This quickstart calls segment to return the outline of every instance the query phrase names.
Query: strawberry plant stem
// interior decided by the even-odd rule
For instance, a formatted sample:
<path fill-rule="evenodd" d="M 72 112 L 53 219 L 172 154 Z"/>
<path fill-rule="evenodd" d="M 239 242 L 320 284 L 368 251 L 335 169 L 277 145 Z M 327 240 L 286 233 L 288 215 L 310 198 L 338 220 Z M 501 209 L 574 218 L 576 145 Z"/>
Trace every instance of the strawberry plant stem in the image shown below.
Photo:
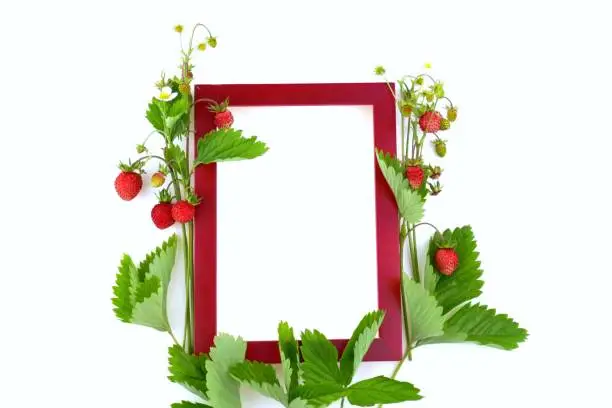
<path fill-rule="evenodd" d="M 191 332 L 192 326 L 191 326 L 190 303 L 191 302 L 189 269 L 189 247 L 190 247 L 185 224 L 182 224 L 183 257 L 185 266 L 185 281 L 186 297 L 185 318 L 185 322 L 183 344 L 183 348 L 187 353 L 191 353 L 192 346 L 191 341 L 192 336 Z M 182 196 L 178 178 L 175 171 L 172 166 L 168 166 L 171 177 L 174 187 L 175 195 L 176 200 L 181 200 Z"/>

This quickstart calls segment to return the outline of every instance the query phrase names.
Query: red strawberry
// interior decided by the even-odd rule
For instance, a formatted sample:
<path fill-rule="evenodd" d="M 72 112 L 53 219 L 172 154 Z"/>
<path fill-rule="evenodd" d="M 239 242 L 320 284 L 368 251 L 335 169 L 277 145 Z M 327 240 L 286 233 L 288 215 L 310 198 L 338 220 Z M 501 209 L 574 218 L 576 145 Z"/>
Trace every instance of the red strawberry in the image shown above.
<path fill-rule="evenodd" d="M 224 110 L 226 111 L 219 112 L 215 114 L 214 119 L 214 123 L 217 128 L 230 128 L 232 125 L 234 121 L 232 113 L 228 110 Z"/>
<path fill-rule="evenodd" d="M 442 116 L 439 112 L 435 111 L 426 111 L 419 119 L 419 124 L 422 131 L 426 133 L 434 133 L 440 130 L 441 120 L 442 122 Z"/>
<path fill-rule="evenodd" d="M 172 204 L 168 202 L 160 202 L 153 207 L 151 211 L 151 217 L 153 222 L 157 228 L 161 229 L 165 229 L 173 225 L 175 221 L 174 221 L 172 213 Z"/>
<path fill-rule="evenodd" d="M 409 165 L 406 169 L 406 175 L 409 185 L 414 189 L 419 189 L 422 184 L 424 180 L 424 172 L 421 166 L 417 165 Z"/>
<path fill-rule="evenodd" d="M 454 248 L 439 248 L 435 253 L 435 261 L 436 267 L 440 273 L 449 276 L 453 274 L 459 265 L 459 261 L 457 253 Z"/>
<path fill-rule="evenodd" d="M 217 128 L 227 128 L 231 127 L 234 121 L 233 116 L 231 112 L 227 110 L 229 104 L 229 100 L 225 99 L 222 103 L 214 103 L 209 106 L 209 110 L 214 113 L 214 123 Z"/>
<path fill-rule="evenodd" d="M 129 201 L 136 197 L 140 191 L 142 187 L 143 183 L 142 178 L 140 174 L 132 171 L 122 171 L 117 177 L 114 184 L 117 192 L 121 199 Z"/>
<path fill-rule="evenodd" d="M 173 219 L 178 222 L 182 223 L 186 223 L 192 220 L 195 214 L 195 206 L 187 201 L 182 200 L 173 204 L 171 212 Z"/>

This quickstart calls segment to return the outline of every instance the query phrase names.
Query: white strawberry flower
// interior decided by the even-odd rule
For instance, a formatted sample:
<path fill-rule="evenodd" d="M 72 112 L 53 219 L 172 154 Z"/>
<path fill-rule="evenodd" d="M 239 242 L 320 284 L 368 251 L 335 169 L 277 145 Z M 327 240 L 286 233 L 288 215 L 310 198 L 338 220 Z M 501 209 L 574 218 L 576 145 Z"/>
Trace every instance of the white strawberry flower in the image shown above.
<path fill-rule="evenodd" d="M 161 88 L 159 95 L 155 96 L 155 98 L 161 101 L 165 101 L 165 102 L 173 100 L 177 95 L 179 93 L 175 92 L 174 91 L 173 93 L 171 88 L 167 86 Z"/>

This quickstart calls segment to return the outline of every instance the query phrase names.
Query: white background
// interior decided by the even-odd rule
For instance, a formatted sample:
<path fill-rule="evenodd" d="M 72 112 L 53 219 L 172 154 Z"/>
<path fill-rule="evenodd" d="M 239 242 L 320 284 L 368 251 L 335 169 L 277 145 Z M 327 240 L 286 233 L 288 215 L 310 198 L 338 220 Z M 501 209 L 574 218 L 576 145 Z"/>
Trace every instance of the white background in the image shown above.
<path fill-rule="evenodd" d="M 377 266 L 373 116 L 372 106 L 287 106 L 281 107 L 241 107 L 233 109 L 235 120 L 248 135 L 260 135 L 271 149 L 259 160 L 224 163 L 217 167 L 217 328 L 219 332 L 238 333 L 248 340 L 275 340 L 279 320 L 291 322 L 297 332 L 316 327 L 332 339 L 348 339 L 362 316 L 378 307 Z M 337 158 L 349 156 L 349 166 Z"/>
<path fill-rule="evenodd" d="M 517 1 L 339 2 L 323 1 L 295 2 L 248 1 L 49 2 L 7 1 L 0 6 L 1 75 L 0 94 L 3 180 L 1 253 L 0 407 L 166 407 L 188 394 L 165 379 L 167 336 L 116 322 L 110 308 L 111 287 L 120 253 L 129 252 L 138 258 L 168 234 L 154 230 L 149 221 L 150 197 L 142 196 L 128 205 L 117 198 L 113 188 L 117 160 L 126 158 L 150 129 L 142 115 L 161 69 L 174 70 L 178 41 L 171 27 L 176 23 L 207 22 L 219 37 L 219 47 L 197 60 L 197 82 L 230 83 L 372 81 L 372 66 L 384 63 L 393 77 L 417 71 L 425 60 L 434 63 L 433 73 L 445 80 L 448 93 L 460 107 L 460 119 L 450 132 L 442 195 L 430 203 L 426 219 L 441 226 L 472 224 L 478 238 L 486 281 L 483 301 L 509 313 L 531 332 L 530 340 L 514 353 L 465 345 L 432 346 L 415 351 L 415 360 L 403 369 L 401 378 L 418 384 L 426 398 L 407 407 L 467 407 L 566 406 L 609 407 L 610 329 L 609 303 L 610 273 L 610 110 L 609 12 L 605 1 Z M 360 375 L 390 374 L 393 364 L 367 364 Z M 271 403 L 249 396 L 244 406 L 273 407 Z"/>

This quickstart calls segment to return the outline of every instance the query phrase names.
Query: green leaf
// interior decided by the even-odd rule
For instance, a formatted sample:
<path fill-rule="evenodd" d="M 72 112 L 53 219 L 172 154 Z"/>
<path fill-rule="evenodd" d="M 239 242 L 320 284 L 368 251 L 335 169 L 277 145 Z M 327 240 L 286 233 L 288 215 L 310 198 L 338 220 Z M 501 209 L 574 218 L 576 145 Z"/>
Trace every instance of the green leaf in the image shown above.
<path fill-rule="evenodd" d="M 153 127 L 160 132 L 164 132 L 164 121 L 162 117 L 162 113 L 154 98 L 148 105 L 148 109 L 146 113 L 146 117 Z"/>
<path fill-rule="evenodd" d="M 181 384 L 193 393 L 206 400 L 206 393 L 207 389 L 206 382 L 206 369 L 205 364 L 208 359 L 204 354 L 198 356 L 187 354 L 179 345 L 175 345 L 169 348 L 169 366 L 170 376 L 167 378 L 172 382 Z"/>
<path fill-rule="evenodd" d="M 415 388 L 412 384 L 395 380 L 382 376 L 378 376 L 353 384 L 348 390 L 347 396 L 350 403 L 357 406 L 371 406 L 377 404 L 387 404 L 408 401 L 414 401 L 422 398 L 419 394 L 419 389 Z"/>
<path fill-rule="evenodd" d="M 201 403 L 196 403 L 187 401 L 183 401 L 179 403 L 173 403 L 170 408 L 213 408 L 209 406 Z"/>
<path fill-rule="evenodd" d="M 167 116 L 170 117 L 180 116 L 189 113 L 190 105 L 189 97 L 183 94 L 179 94 L 170 104 L 167 112 Z"/>
<path fill-rule="evenodd" d="M 302 345 L 301 350 L 304 361 L 302 365 L 303 379 L 306 384 L 333 383 L 340 384 L 342 379 L 338 365 L 338 352 L 336 348 L 323 334 L 316 330 L 313 331 L 307 330 L 302 333 L 301 337 Z"/>
<path fill-rule="evenodd" d="M 395 197 L 399 212 L 406 221 L 411 224 L 417 223 L 423 218 L 424 212 L 424 203 L 419 193 L 411 189 L 404 175 L 403 169 L 399 168 L 397 159 L 385 154 L 381 151 L 377 151 L 377 156 L 380 169 Z"/>
<path fill-rule="evenodd" d="M 405 275 L 402 280 L 404 295 L 408 303 L 408 312 L 410 320 L 411 336 L 411 341 L 415 343 L 425 338 L 441 336 L 443 334 L 444 320 L 441 307 L 438 304 L 434 296 L 430 295 L 425 288 Z"/>
<path fill-rule="evenodd" d="M 317 407 L 322 406 L 326 406 L 346 396 L 347 391 L 344 385 L 333 382 L 323 382 L 325 383 L 305 384 L 298 388 L 297 394 L 301 399 L 306 400 L 309 405 Z"/>
<path fill-rule="evenodd" d="M 214 408 L 240 408 L 241 404 L 239 392 L 239 384 L 235 379 L 231 377 L 229 370 L 233 366 L 244 361 L 246 352 L 246 343 L 241 337 L 235 338 L 226 334 L 220 334 L 215 337 L 214 342 L 215 346 L 211 348 L 209 355 L 211 360 L 206 361 L 208 396 L 208 401 Z"/>
<path fill-rule="evenodd" d="M 289 405 L 288 408 L 309 408 L 312 406 L 308 404 L 308 402 L 300 398 L 295 398 L 297 399 L 292 400 Z"/>
<path fill-rule="evenodd" d="M 481 280 L 482 272 L 478 258 L 479 253 L 476 250 L 477 245 L 472 230 L 470 226 L 465 226 L 461 228 L 457 228 L 452 231 L 446 230 L 443 235 L 450 237 L 456 244 L 455 249 L 457 253 L 459 261 L 459 265 L 457 269 L 451 276 L 447 276 L 439 274 L 439 279 L 435 291 L 438 302 L 443 308 L 444 314 L 465 302 L 479 296 L 484 282 Z M 437 248 L 434 242 L 432 241 L 429 248 L 429 254 L 431 260 Z"/>
<path fill-rule="evenodd" d="M 463 306 L 446 321 L 445 328 L 445 333 L 441 341 L 469 341 L 478 343 L 484 345 L 497 346 L 509 350 L 517 348 L 520 343 L 526 340 L 528 333 L 506 314 L 496 314 L 495 309 L 489 309 L 486 305 L 474 304 L 475 305 L 468 304 Z"/>
<path fill-rule="evenodd" d="M 169 331 L 170 327 L 167 318 L 166 308 L 167 292 L 171 274 L 175 261 L 177 239 L 176 235 L 172 235 L 168 240 L 149 254 L 139 266 L 138 272 L 141 284 L 137 293 L 137 302 L 134 307 L 133 314 L 131 321 L 133 323 L 151 327 L 161 331 Z M 158 281 L 156 292 L 153 292 L 151 288 L 155 287 L 155 281 Z"/>
<path fill-rule="evenodd" d="M 384 311 L 373 311 L 364 316 L 355 330 L 344 351 L 340 363 L 340 368 L 342 375 L 341 383 L 345 385 L 350 384 L 355 373 L 363 358 L 373 342 L 384 319 L 385 314 Z"/>
<path fill-rule="evenodd" d="M 293 328 L 289 326 L 287 322 L 280 322 L 278 328 L 279 348 L 284 377 L 284 384 L 288 394 L 289 400 L 293 399 L 295 390 L 299 384 L 299 372 L 300 368 L 299 363 L 299 355 L 298 344 L 295 338 Z"/>
<path fill-rule="evenodd" d="M 268 148 L 265 143 L 258 141 L 255 136 L 248 138 L 242 137 L 242 130 L 235 130 L 231 129 L 220 129 L 212 131 L 207 134 L 198 141 L 196 160 L 195 165 L 226 161 L 252 159 L 260 156 L 267 152 Z"/>
<path fill-rule="evenodd" d="M 114 306 L 114 311 L 117 318 L 124 322 L 129 323 L 131 320 L 136 297 L 136 292 L 139 284 L 138 279 L 138 272 L 130 256 L 126 254 L 124 254 L 120 263 L 119 270 L 116 276 L 116 284 L 113 288 L 114 296 L 112 300 Z"/>
<path fill-rule="evenodd" d="M 235 365 L 230 368 L 230 373 L 233 378 L 249 386 L 260 394 L 276 400 L 286 406 L 288 405 L 288 398 L 277 379 L 275 369 L 270 365 L 259 362 L 246 361 Z"/>
<path fill-rule="evenodd" d="M 166 295 L 171 273 L 174 265 L 177 239 L 174 234 L 159 247 L 147 255 L 137 268 L 130 257 L 126 254 L 122 259 L 116 279 L 116 285 L 113 289 L 115 296 L 112 301 L 115 307 L 115 313 L 122 321 L 151 327 L 163 331 L 169 331 L 166 310 Z"/>
<path fill-rule="evenodd" d="M 170 144 L 165 148 L 164 155 L 166 160 L 171 167 L 177 171 L 181 178 L 185 180 L 189 178 L 189 169 L 188 165 L 185 151 L 179 146 L 174 144 Z"/>

